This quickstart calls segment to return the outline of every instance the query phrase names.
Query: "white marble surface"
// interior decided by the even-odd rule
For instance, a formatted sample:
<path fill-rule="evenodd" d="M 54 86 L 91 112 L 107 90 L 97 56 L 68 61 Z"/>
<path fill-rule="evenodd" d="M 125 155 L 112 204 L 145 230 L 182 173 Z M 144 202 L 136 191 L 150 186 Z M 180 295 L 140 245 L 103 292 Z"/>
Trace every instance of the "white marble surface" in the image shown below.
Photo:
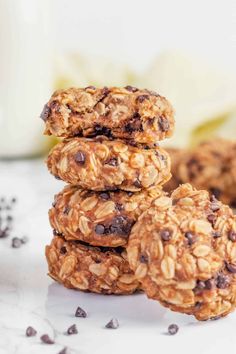
<path fill-rule="evenodd" d="M 19 199 L 15 209 L 14 236 L 28 235 L 29 239 L 28 243 L 19 249 L 10 248 L 10 238 L 0 240 L 0 354 L 10 353 L 21 354 L 56 354 L 65 346 L 69 347 L 71 353 L 91 354 L 150 353 L 167 353 L 216 354 L 225 352 L 236 353 L 236 339 L 235 335 L 236 321 L 236 313 L 218 321 L 199 323 L 191 317 L 174 313 L 162 308 L 157 302 L 149 300 L 142 294 L 124 297 L 106 296 L 83 293 L 65 289 L 47 277 L 47 267 L 44 255 L 45 244 L 49 242 L 52 236 L 47 217 L 47 211 L 53 199 L 53 195 L 62 188 L 62 182 L 57 181 L 48 174 L 42 161 L 0 162 L 0 195 L 15 196 Z M 180 329 L 178 334 L 172 337 L 166 335 L 166 329 L 170 323 L 177 323 Z M 116 330 L 108 330 L 103 327 L 113 317 L 117 317 L 121 326 Z M 40 335 L 46 333 L 55 339 L 55 345 L 48 345 L 40 343 Z M 77 306 L 84 308 L 88 313 L 87 319 L 73 317 Z M 80 333 L 67 337 L 64 333 L 68 327 L 75 323 Z M 31 324 L 38 332 L 36 337 L 29 338 L 25 337 L 25 330 Z"/>

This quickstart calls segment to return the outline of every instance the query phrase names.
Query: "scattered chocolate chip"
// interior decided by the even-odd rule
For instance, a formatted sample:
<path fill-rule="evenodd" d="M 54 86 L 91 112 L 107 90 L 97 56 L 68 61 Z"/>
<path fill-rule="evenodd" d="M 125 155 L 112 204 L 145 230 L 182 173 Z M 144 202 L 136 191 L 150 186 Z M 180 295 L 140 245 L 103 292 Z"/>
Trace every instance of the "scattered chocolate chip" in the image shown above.
<path fill-rule="evenodd" d="M 214 231 L 213 233 L 212 231 L 212 236 L 215 238 L 217 238 L 221 237 L 221 233 L 220 232 Z"/>
<path fill-rule="evenodd" d="M 80 307 L 79 306 L 76 310 L 75 315 L 75 317 L 79 317 L 86 318 L 87 317 L 87 313 Z"/>
<path fill-rule="evenodd" d="M 12 248 L 20 248 L 22 244 L 22 242 L 20 238 L 16 237 L 12 238 Z"/>
<path fill-rule="evenodd" d="M 216 215 L 212 214 L 211 214 L 207 216 L 207 220 L 213 225 L 214 225 L 217 219 Z"/>
<path fill-rule="evenodd" d="M 142 185 L 139 179 L 136 179 L 133 184 L 134 184 L 135 187 L 140 188 L 142 187 Z"/>
<path fill-rule="evenodd" d="M 149 95 L 141 95 L 137 97 L 136 100 L 137 102 L 142 103 L 146 100 L 149 100 L 150 99 Z"/>
<path fill-rule="evenodd" d="M 32 326 L 28 326 L 30 327 L 27 327 L 26 332 L 26 336 L 29 337 L 36 336 L 37 332 Z"/>
<path fill-rule="evenodd" d="M 65 246 L 62 246 L 60 249 L 60 253 L 62 254 L 66 254 L 67 252 L 67 250 Z"/>
<path fill-rule="evenodd" d="M 111 166 L 117 166 L 118 164 L 118 159 L 115 157 L 114 157 L 110 159 L 106 161 L 105 160 L 105 164 L 107 164 Z"/>
<path fill-rule="evenodd" d="M 169 124 L 168 120 L 164 117 L 160 116 L 159 118 L 158 116 L 158 125 L 161 130 L 161 131 L 165 132 L 169 130 L 170 127 Z"/>
<path fill-rule="evenodd" d="M 172 325 L 169 325 L 168 330 L 169 335 L 175 335 L 179 330 L 179 329 L 178 325 L 174 324 L 170 324 Z"/>
<path fill-rule="evenodd" d="M 106 328 L 111 329 L 117 329 L 119 327 L 119 323 L 117 319 L 115 318 L 111 319 L 105 326 Z"/>
<path fill-rule="evenodd" d="M 97 224 L 95 227 L 95 232 L 100 235 L 105 234 L 105 226 L 102 224 Z"/>
<path fill-rule="evenodd" d="M 218 276 L 216 280 L 216 284 L 217 288 L 222 289 L 224 289 L 228 287 L 230 283 L 230 280 L 228 276 L 223 274 L 222 274 L 218 275 Z"/>
<path fill-rule="evenodd" d="M 126 87 L 125 85 L 125 89 L 128 91 L 133 92 L 135 92 L 139 90 L 135 87 L 128 85 Z"/>
<path fill-rule="evenodd" d="M 51 113 L 51 109 L 47 104 L 45 105 L 44 106 L 42 113 L 41 111 L 40 117 L 42 120 L 46 122 Z"/>
<path fill-rule="evenodd" d="M 169 241 L 171 239 L 172 235 L 172 231 L 168 229 L 164 229 L 160 231 L 160 235 L 162 240 L 165 241 Z"/>
<path fill-rule="evenodd" d="M 128 196 L 132 196 L 134 193 L 130 191 L 128 191 L 127 194 Z"/>
<path fill-rule="evenodd" d="M 148 257 L 145 255 L 141 254 L 140 257 L 140 262 L 143 263 L 148 263 Z"/>
<path fill-rule="evenodd" d="M 234 273 L 235 275 L 236 271 L 236 264 L 228 263 L 226 263 L 226 267 L 227 269 L 230 273 Z"/>
<path fill-rule="evenodd" d="M 66 347 L 65 347 L 57 354 L 70 354 L 69 349 Z"/>
<path fill-rule="evenodd" d="M 195 243 L 197 238 L 196 235 L 190 232 L 186 232 L 185 234 L 185 238 L 186 237 L 188 241 L 188 245 L 190 245 L 190 246 Z"/>
<path fill-rule="evenodd" d="M 53 340 L 48 336 L 50 335 L 45 334 L 40 337 L 40 338 L 43 343 L 48 344 L 54 344 L 55 343 L 54 340 Z"/>
<path fill-rule="evenodd" d="M 110 196 L 108 192 L 101 192 L 99 196 L 100 196 L 101 199 L 108 200 L 110 199 Z"/>
<path fill-rule="evenodd" d="M 232 230 L 228 232 L 228 239 L 232 241 L 232 242 L 236 242 L 236 232 Z"/>
<path fill-rule="evenodd" d="M 78 334 L 77 326 L 74 324 L 67 329 L 67 334 L 69 335 Z"/>
<path fill-rule="evenodd" d="M 80 164 L 84 164 L 86 159 L 85 155 L 82 151 L 78 151 L 75 156 L 74 158 L 77 163 Z"/>

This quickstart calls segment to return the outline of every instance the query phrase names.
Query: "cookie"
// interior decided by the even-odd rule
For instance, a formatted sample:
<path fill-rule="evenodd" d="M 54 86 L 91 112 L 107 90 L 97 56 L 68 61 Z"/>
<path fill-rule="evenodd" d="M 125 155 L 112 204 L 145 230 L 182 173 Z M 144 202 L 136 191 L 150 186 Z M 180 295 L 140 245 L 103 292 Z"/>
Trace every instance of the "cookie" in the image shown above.
<path fill-rule="evenodd" d="M 47 165 L 50 172 L 56 177 L 61 179 L 70 184 L 80 186 L 81 188 L 98 191 L 120 189 L 133 192 L 150 187 L 163 185 L 171 177 L 170 172 L 170 161 L 169 156 L 164 150 L 159 147 L 151 148 L 130 145 L 121 140 L 110 140 L 105 137 L 98 137 L 93 139 L 79 138 L 74 138 L 63 141 L 55 146 L 50 153 L 47 160 Z"/>
<path fill-rule="evenodd" d="M 124 249 L 120 248 L 113 249 L 103 248 L 96 248 L 83 244 L 78 241 L 66 241 L 61 237 L 55 236 L 49 246 L 46 246 L 46 254 L 49 270 L 49 276 L 60 283 L 69 288 L 105 294 L 130 294 L 139 289 L 139 283 L 135 278 L 126 259 L 126 254 Z"/>
<path fill-rule="evenodd" d="M 155 188 L 135 193 L 122 191 L 104 192 L 95 192 L 83 190 L 75 186 L 67 186 L 56 196 L 52 207 L 49 211 L 49 219 L 52 227 L 67 240 L 80 240 L 95 246 L 115 247 L 126 245 L 132 227 L 137 219 L 143 211 L 150 207 L 153 200 L 164 194 L 162 190 Z"/>
<path fill-rule="evenodd" d="M 122 88 L 112 87 L 96 88 L 92 86 L 85 88 L 73 88 L 56 91 L 45 106 L 41 115 L 46 125 L 45 134 L 60 137 L 68 137 L 81 136 L 88 137 L 100 135 L 106 135 L 114 138 L 127 139 L 142 143 L 154 143 L 172 135 L 174 127 L 174 116 L 172 107 L 168 101 L 163 97 L 154 92 L 146 90 L 142 90 L 129 86 Z"/>
<path fill-rule="evenodd" d="M 207 190 L 223 202 L 231 206 L 236 208 L 236 143 L 225 139 L 216 138 L 202 143 L 192 150 L 180 151 L 176 153 L 170 150 L 169 151 L 173 165 L 172 166 L 172 184 L 176 180 L 180 183 L 190 183 L 197 188 Z M 173 163 L 173 162 L 177 155 L 177 164 Z"/>
<path fill-rule="evenodd" d="M 135 275 L 140 281 L 145 292 L 150 298 L 158 300 L 165 306 L 175 311 L 193 315 L 199 320 L 206 320 L 225 316 L 236 308 L 236 217 L 228 206 L 224 205 L 214 197 L 210 197 L 207 191 L 194 189 L 190 184 L 184 184 L 177 188 L 170 197 L 161 197 L 154 202 L 155 206 L 150 208 L 142 214 L 133 228 L 129 240 L 127 251 L 129 264 Z"/>

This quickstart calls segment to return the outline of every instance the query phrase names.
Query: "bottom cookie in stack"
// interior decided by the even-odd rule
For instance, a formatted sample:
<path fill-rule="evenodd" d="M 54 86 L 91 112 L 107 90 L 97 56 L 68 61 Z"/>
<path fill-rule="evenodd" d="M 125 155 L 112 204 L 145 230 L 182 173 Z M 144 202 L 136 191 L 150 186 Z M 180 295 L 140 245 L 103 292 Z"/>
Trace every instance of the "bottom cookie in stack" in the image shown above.
<path fill-rule="evenodd" d="M 135 279 L 133 271 L 130 268 L 126 256 L 126 252 L 124 248 L 120 247 L 115 248 L 99 247 L 94 247 L 80 241 L 66 241 L 62 236 L 55 236 L 50 245 L 46 246 L 46 254 L 49 270 L 49 276 L 66 287 L 86 291 L 105 294 L 113 294 L 122 295 L 131 294 L 140 289 L 140 283 Z"/>

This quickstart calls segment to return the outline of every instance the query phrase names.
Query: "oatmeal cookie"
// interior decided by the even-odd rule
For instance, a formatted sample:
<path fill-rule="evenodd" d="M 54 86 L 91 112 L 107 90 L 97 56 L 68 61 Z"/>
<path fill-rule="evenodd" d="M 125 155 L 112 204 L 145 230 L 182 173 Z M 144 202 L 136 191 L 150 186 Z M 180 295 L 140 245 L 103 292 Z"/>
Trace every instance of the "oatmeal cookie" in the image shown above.
<path fill-rule="evenodd" d="M 146 90 L 142 90 L 129 86 L 122 88 L 112 87 L 96 88 L 91 86 L 86 88 L 73 88 L 56 91 L 44 108 L 41 117 L 45 122 L 46 125 L 45 134 L 52 135 L 59 137 L 68 137 L 81 136 L 88 137 L 100 135 L 106 135 L 110 137 L 133 140 L 142 143 L 151 143 L 156 142 L 172 135 L 174 127 L 174 116 L 172 107 L 168 101 L 163 97 L 154 92 Z"/>
<path fill-rule="evenodd" d="M 154 206 L 143 213 L 132 229 L 127 250 L 129 264 L 135 275 L 141 282 L 144 290 L 150 298 L 157 299 L 165 306 L 175 311 L 193 315 L 199 320 L 206 320 L 225 316 L 236 308 L 236 217 L 230 208 L 217 200 L 214 196 L 210 197 L 207 191 L 194 189 L 190 184 L 184 184 L 177 188 L 170 197 L 161 197 L 154 202 Z"/>
<path fill-rule="evenodd" d="M 127 144 L 122 140 L 110 140 L 105 137 L 98 137 L 93 139 L 79 138 L 74 138 L 63 141 L 55 146 L 50 153 L 47 160 L 47 164 L 50 172 L 55 176 L 73 185 L 77 185 L 82 188 L 96 191 L 120 189 L 134 192 L 146 188 L 163 185 L 171 177 L 170 172 L 170 161 L 169 156 L 164 150 L 159 147 L 151 148 L 144 148 Z"/>
<path fill-rule="evenodd" d="M 150 207 L 153 200 L 164 194 L 162 190 L 155 188 L 135 193 L 123 191 L 103 192 L 99 192 L 83 190 L 75 186 L 66 186 L 55 198 L 53 206 L 49 211 L 49 219 L 52 227 L 67 240 L 80 240 L 95 246 L 115 247 L 126 245 L 132 227 L 137 219 L 143 211 Z"/>
<path fill-rule="evenodd" d="M 46 254 L 49 270 L 49 274 L 52 278 L 65 286 L 65 287 L 70 288 L 104 294 L 130 294 L 139 289 L 139 284 L 130 268 L 126 258 L 126 253 L 124 249 L 120 248 L 113 249 L 105 248 L 96 248 L 83 244 L 78 241 L 66 241 L 61 237 L 55 236 L 49 246 L 46 246 Z"/>
<path fill-rule="evenodd" d="M 207 190 L 223 202 L 231 206 L 236 208 L 236 143 L 225 139 L 216 138 L 202 143 L 194 149 L 182 154 L 180 152 L 180 158 L 176 167 L 173 165 L 172 175 L 181 183 L 191 183 L 194 187 Z M 172 162 L 176 155 L 170 152 Z"/>

